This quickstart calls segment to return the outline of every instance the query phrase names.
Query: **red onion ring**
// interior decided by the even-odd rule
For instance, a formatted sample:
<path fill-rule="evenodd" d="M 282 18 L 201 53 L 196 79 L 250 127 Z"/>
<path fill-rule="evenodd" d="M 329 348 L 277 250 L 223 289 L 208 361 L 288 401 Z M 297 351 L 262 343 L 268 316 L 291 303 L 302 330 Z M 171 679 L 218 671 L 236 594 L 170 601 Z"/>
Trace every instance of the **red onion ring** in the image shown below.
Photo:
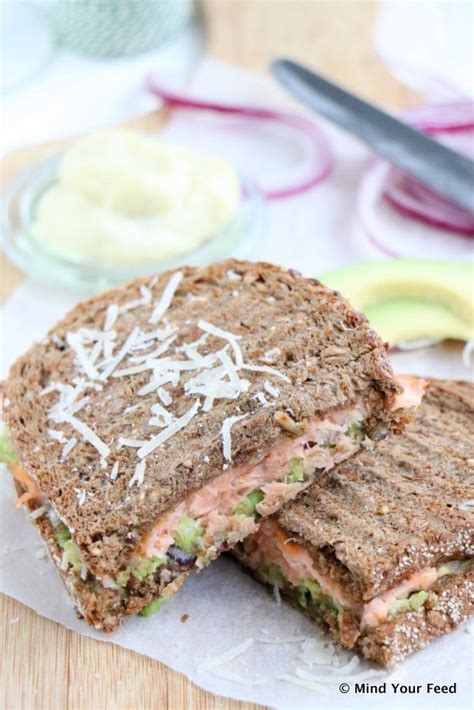
<path fill-rule="evenodd" d="M 382 198 L 393 208 L 404 216 L 452 234 L 468 237 L 474 237 L 474 216 L 431 190 L 415 179 L 382 160 L 376 159 L 362 180 L 357 200 L 359 218 L 369 242 L 387 257 L 403 256 L 390 246 L 386 245 L 378 235 L 376 212 L 376 206 Z M 409 124 L 427 133 L 440 136 L 440 140 L 467 154 L 474 154 L 474 141 L 472 135 L 474 128 L 474 101 L 458 101 L 447 104 L 417 108 L 407 113 L 405 117 Z"/>
<path fill-rule="evenodd" d="M 474 101 L 467 100 L 454 102 L 424 106 L 409 110 L 404 115 L 405 120 L 412 126 L 426 133 L 445 133 L 463 131 L 474 129 Z"/>
<path fill-rule="evenodd" d="M 257 107 L 223 104 L 211 101 L 194 99 L 168 90 L 159 84 L 153 77 L 149 76 L 146 81 L 146 88 L 152 93 L 163 101 L 167 106 L 190 110 L 207 111 L 266 121 L 272 121 L 287 125 L 306 135 L 314 145 L 316 153 L 311 173 L 294 184 L 271 190 L 264 190 L 266 198 L 270 200 L 282 199 L 298 195 L 312 189 L 328 177 L 333 167 L 333 156 L 327 138 L 317 125 L 303 116 L 271 109 Z"/>

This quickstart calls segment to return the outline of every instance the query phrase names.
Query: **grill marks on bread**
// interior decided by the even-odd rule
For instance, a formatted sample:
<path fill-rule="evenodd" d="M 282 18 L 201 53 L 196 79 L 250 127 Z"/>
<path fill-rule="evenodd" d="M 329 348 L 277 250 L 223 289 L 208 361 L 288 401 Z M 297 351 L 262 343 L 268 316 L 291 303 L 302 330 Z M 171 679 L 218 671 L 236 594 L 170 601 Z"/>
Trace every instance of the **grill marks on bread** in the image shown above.
<path fill-rule="evenodd" d="M 474 442 L 472 436 L 474 420 L 474 386 L 468 383 L 455 383 L 432 381 L 414 419 L 403 436 L 378 443 L 373 450 L 366 450 L 322 476 L 295 501 L 289 504 L 278 516 L 281 523 L 290 534 L 296 534 L 319 556 L 324 556 L 336 574 L 344 574 L 354 599 L 368 599 L 394 585 L 417 569 L 435 564 L 452 556 L 471 556 L 474 552 L 474 523 L 472 510 L 462 509 L 462 502 L 474 498 Z"/>
<path fill-rule="evenodd" d="M 154 395 L 138 396 L 138 392 L 150 379 L 147 372 L 102 381 L 103 390 L 87 390 L 89 400 L 78 415 L 111 449 L 106 468 L 101 467 L 98 453 L 82 438 L 63 462 L 60 445 L 50 442 L 47 412 L 54 400 L 54 395 L 40 396 L 40 392 L 53 382 L 70 382 L 77 374 L 74 351 L 66 346 L 67 333 L 83 328 L 102 328 L 111 304 L 123 310 L 112 325 L 117 334 L 116 353 L 136 326 L 145 332 L 156 327 L 148 322 L 155 305 L 171 277 L 170 271 L 155 279 L 141 279 L 81 303 L 50 331 L 46 339 L 32 348 L 14 364 L 6 385 L 6 395 L 12 403 L 6 412 L 7 422 L 21 461 L 71 529 L 91 571 L 99 575 L 113 574 L 125 566 L 138 541 L 167 510 L 178 503 L 188 491 L 199 489 L 222 471 L 225 461 L 222 450 L 221 427 L 226 416 L 248 415 L 232 427 L 232 457 L 236 466 L 257 459 L 286 436 L 272 420 L 275 409 L 290 409 L 295 419 L 300 421 L 327 413 L 363 396 L 371 405 L 373 413 L 368 429 L 398 427 L 388 410 L 398 390 L 381 342 L 361 315 L 355 312 L 342 297 L 313 280 L 269 264 L 231 261 L 200 268 L 185 268 L 165 317 L 168 323 L 179 330 L 170 350 L 195 340 L 203 334 L 197 325 L 201 319 L 241 337 L 239 343 L 245 362 L 264 365 L 265 352 L 280 351 L 270 365 L 286 375 L 292 384 L 278 379 L 279 396 L 265 408 L 253 395 L 261 390 L 268 373 L 245 371 L 251 387 L 236 400 L 218 400 L 209 412 L 201 412 L 188 425 L 148 456 L 144 483 L 128 488 L 137 463 L 135 449 L 116 447 L 120 436 L 146 441 L 154 433 L 148 422 Z M 166 385 L 172 399 L 170 409 L 176 417 L 182 416 L 193 403 L 182 388 L 188 374 L 184 374 L 177 387 Z M 200 350 L 203 355 L 223 345 L 211 335 Z M 77 488 L 87 491 L 83 506 L 77 507 Z M 143 304 L 130 311 L 122 307 L 142 297 Z M 106 475 L 118 463 L 118 474 L 115 480 Z M 241 276 L 239 283 L 226 275 L 229 270 Z M 68 438 L 74 434 L 66 422 L 62 426 Z M 152 299 L 143 299 L 144 288 L 152 290 Z"/>

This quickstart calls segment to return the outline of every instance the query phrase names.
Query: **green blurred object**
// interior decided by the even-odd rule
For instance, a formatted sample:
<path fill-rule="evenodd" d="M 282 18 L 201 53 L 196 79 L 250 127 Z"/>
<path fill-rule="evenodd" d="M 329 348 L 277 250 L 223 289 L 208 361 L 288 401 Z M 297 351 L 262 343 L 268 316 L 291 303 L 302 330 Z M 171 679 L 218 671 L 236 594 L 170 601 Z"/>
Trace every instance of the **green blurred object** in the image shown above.
<path fill-rule="evenodd" d="M 179 33 L 191 18 L 193 7 L 192 0 L 56 0 L 47 6 L 48 18 L 58 41 L 61 45 L 85 55 L 100 57 L 118 57 L 143 53 L 156 48 Z"/>
<path fill-rule="evenodd" d="M 341 292 L 355 307 L 366 315 L 371 325 L 381 338 L 393 345 L 407 341 L 428 338 L 453 339 L 468 341 L 474 336 L 473 268 L 471 264 L 442 261 L 394 259 L 385 261 L 361 262 L 326 273 L 320 277 L 324 284 Z"/>

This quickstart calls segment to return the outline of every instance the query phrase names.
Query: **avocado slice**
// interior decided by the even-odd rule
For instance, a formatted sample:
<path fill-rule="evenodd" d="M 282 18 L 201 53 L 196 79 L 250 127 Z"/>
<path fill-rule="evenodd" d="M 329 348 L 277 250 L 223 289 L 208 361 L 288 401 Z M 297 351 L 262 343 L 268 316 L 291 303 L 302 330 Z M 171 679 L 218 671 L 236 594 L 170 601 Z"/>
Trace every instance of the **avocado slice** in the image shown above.
<path fill-rule="evenodd" d="M 473 283 L 474 270 L 471 264 L 439 261 L 395 259 L 386 261 L 362 262 L 326 273 L 321 279 L 326 285 L 341 292 L 355 307 L 366 314 L 371 324 L 383 339 L 394 344 L 401 341 L 429 337 L 449 338 L 468 340 L 473 337 L 474 312 Z"/>
<path fill-rule="evenodd" d="M 456 316 L 453 312 L 442 306 L 412 299 L 394 299 L 365 307 L 364 312 L 374 329 L 382 339 L 394 343 L 420 338 L 430 337 L 445 339 L 468 340 L 473 336 L 469 325 Z"/>

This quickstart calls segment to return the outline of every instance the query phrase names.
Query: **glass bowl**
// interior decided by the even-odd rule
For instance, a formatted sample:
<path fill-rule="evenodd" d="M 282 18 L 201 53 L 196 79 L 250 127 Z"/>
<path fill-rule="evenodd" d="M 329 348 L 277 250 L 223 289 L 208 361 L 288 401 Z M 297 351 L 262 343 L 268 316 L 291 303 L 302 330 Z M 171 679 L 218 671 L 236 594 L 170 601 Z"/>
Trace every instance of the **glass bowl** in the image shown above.
<path fill-rule="evenodd" d="M 232 256 L 242 258 L 249 256 L 255 243 L 263 231 L 265 212 L 265 198 L 259 187 L 247 177 L 240 174 L 241 196 L 236 215 L 231 222 L 210 237 L 195 250 L 184 253 L 172 260 L 158 260 L 125 268 L 104 265 L 67 257 L 49 249 L 33 237 L 31 230 L 40 198 L 55 183 L 61 155 L 55 155 L 31 167 L 14 178 L 5 190 L 2 202 L 1 228 L 2 245 L 7 255 L 15 265 L 33 277 L 49 284 L 58 285 L 80 292 L 93 293 L 108 287 L 122 284 L 137 277 L 154 273 L 186 264 L 201 265 Z"/>

